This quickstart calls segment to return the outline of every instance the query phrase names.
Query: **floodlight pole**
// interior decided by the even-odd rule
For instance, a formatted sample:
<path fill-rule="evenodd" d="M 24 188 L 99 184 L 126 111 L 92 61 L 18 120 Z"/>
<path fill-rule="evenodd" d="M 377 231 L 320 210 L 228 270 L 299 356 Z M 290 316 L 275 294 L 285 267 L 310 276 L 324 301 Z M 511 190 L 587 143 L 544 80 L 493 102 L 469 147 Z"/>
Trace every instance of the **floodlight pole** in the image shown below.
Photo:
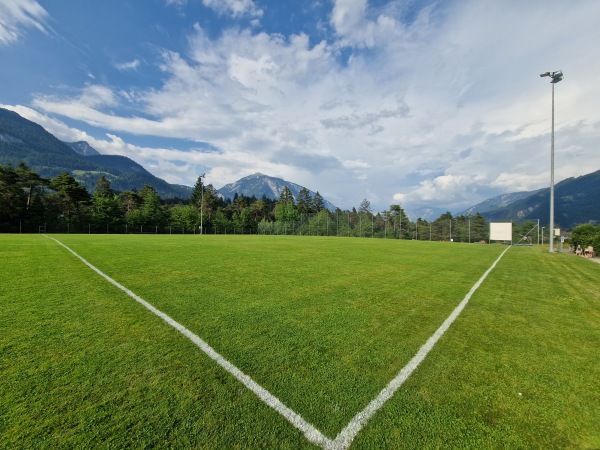
<path fill-rule="evenodd" d="M 550 197 L 550 218 L 549 231 L 550 235 L 549 240 L 549 252 L 554 252 L 554 121 L 555 123 L 554 114 L 554 85 L 563 79 L 563 74 L 561 70 L 552 72 L 548 71 L 539 75 L 542 77 L 551 77 L 552 91 L 552 114 L 551 137 L 551 168 Z"/>
<path fill-rule="evenodd" d="M 552 117 L 551 140 L 551 171 L 550 194 L 550 219 L 549 230 L 550 234 L 549 243 L 549 251 L 550 253 L 554 252 L 554 125 L 555 121 L 554 108 L 554 87 L 555 83 L 552 81 Z"/>
<path fill-rule="evenodd" d="M 206 174 L 204 172 L 201 176 L 200 174 L 201 184 L 201 216 L 200 233 L 202 236 L 203 232 L 203 195 L 204 187 L 203 178 L 204 180 Z"/>

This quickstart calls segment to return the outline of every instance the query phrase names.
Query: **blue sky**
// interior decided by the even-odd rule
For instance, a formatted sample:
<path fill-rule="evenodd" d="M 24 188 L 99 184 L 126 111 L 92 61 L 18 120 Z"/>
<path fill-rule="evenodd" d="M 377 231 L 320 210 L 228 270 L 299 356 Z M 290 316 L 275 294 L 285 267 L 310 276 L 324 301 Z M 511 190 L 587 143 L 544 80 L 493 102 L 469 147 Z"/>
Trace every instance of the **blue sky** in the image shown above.
<path fill-rule="evenodd" d="M 539 73 L 563 69 L 565 80 L 556 85 L 556 181 L 600 170 L 600 93 L 597 81 L 600 4 L 597 0 L 563 1 L 479 0 L 296 0 L 0 0 L 0 105 L 37 122 L 64 141 L 85 140 L 102 153 L 126 155 L 171 183 L 193 185 L 201 172 L 217 188 L 258 171 L 304 185 L 344 209 L 358 207 L 365 197 L 378 212 L 396 203 L 423 214 L 423 208 L 456 212 L 497 194 L 548 187 L 550 180 L 551 85 Z"/>

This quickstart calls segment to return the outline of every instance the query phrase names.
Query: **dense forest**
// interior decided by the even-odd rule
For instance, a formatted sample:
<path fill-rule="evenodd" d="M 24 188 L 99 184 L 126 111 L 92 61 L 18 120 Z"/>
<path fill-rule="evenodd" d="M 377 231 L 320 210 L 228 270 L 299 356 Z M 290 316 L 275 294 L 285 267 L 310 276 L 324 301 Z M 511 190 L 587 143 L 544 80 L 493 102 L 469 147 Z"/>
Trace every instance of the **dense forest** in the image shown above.
<path fill-rule="evenodd" d="M 449 211 L 433 221 L 419 219 L 411 222 L 400 205 L 394 204 L 386 211 L 374 213 L 367 199 L 363 200 L 358 209 L 329 211 L 323 205 L 323 198 L 318 193 L 312 197 L 307 189 L 303 189 L 296 198 L 285 188 L 278 200 L 235 195 L 234 199 L 225 199 L 210 185 L 204 185 L 200 176 L 189 200 L 171 199 L 163 200 L 154 188 L 147 186 L 138 191 L 114 191 L 105 176 L 100 178 L 92 195 L 67 172 L 50 179 L 43 178 L 22 162 L 17 167 L 0 166 L 0 232 L 97 233 L 150 233 L 279 234 L 367 237 L 463 242 L 483 242 L 488 240 L 489 225 L 481 214 L 453 217 Z M 514 227 L 514 240 L 519 241 L 533 229 L 535 224 L 526 222 Z M 534 238 L 529 237 L 529 243 L 537 239 L 537 232 Z"/>

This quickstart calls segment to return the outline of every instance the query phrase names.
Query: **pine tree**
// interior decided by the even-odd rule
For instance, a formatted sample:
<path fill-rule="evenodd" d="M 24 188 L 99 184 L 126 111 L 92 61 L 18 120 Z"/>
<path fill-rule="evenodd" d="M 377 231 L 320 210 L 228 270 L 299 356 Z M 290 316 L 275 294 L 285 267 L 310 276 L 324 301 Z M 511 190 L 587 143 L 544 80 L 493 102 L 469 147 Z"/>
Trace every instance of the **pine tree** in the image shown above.
<path fill-rule="evenodd" d="M 145 185 L 140 192 L 142 199 L 141 211 L 142 211 L 145 224 L 152 225 L 161 225 L 165 217 L 164 211 L 161 205 L 161 200 L 159 195 L 155 189 L 149 185 Z"/>
<path fill-rule="evenodd" d="M 367 214 L 371 214 L 370 201 L 368 201 L 365 197 L 361 203 L 359 209 L 360 212 L 363 213 Z"/>
<path fill-rule="evenodd" d="M 298 213 L 295 205 L 293 196 L 291 192 L 287 186 L 285 186 L 282 191 L 280 195 L 280 199 L 275 206 L 274 213 L 277 220 L 283 222 L 291 222 L 296 221 L 298 217 Z"/>
<path fill-rule="evenodd" d="M 318 191 L 317 191 L 313 199 L 313 210 L 318 213 L 319 212 L 324 209 L 325 209 L 324 205 L 324 201 L 322 197 L 319 193 Z"/>
<path fill-rule="evenodd" d="M 203 182 L 203 177 L 202 175 L 198 177 L 190 197 L 190 204 L 191 204 L 199 208 L 200 208 L 200 205 L 202 197 L 204 187 Z"/>
<path fill-rule="evenodd" d="M 285 202 L 289 202 L 294 203 L 294 198 L 288 186 L 284 186 L 280 194 L 280 201 Z"/>
<path fill-rule="evenodd" d="M 23 190 L 27 192 L 27 198 L 26 209 L 29 209 L 33 202 L 33 200 L 37 195 L 41 195 L 44 186 L 49 186 L 49 180 L 40 177 L 38 173 L 31 170 L 22 160 L 18 165 L 16 172 L 18 179 L 18 184 Z"/>
<path fill-rule="evenodd" d="M 486 241 L 488 237 L 489 226 L 482 214 L 478 212 L 471 220 L 471 231 L 472 241 L 476 242 L 479 241 Z"/>
<path fill-rule="evenodd" d="M 90 202 L 90 196 L 86 188 L 78 183 L 73 176 L 65 172 L 51 180 L 49 187 L 56 192 L 55 197 L 57 201 L 57 205 L 61 212 L 62 216 L 66 220 L 69 227 L 71 223 L 81 222 L 83 218 L 84 207 Z"/>
<path fill-rule="evenodd" d="M 307 215 L 313 212 L 313 200 L 310 195 L 310 193 L 307 188 L 303 187 L 299 192 L 297 202 L 297 210 L 300 215 Z"/>
<path fill-rule="evenodd" d="M 114 195 L 114 191 L 112 190 L 110 181 L 103 175 L 98 179 L 95 189 L 94 194 L 95 197 L 112 198 Z"/>

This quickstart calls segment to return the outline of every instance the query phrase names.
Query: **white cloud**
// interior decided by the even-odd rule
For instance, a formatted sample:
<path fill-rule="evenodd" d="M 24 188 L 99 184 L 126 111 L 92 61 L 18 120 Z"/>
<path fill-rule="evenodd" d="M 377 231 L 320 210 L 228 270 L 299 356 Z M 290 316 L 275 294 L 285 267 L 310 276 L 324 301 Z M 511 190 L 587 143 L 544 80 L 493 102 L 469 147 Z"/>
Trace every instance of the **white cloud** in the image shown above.
<path fill-rule="evenodd" d="M 97 143 L 103 151 L 118 151 L 143 161 L 158 161 L 153 170 L 164 178 L 193 185 L 199 171 L 207 171 L 216 187 L 257 171 L 286 178 L 329 195 L 341 208 L 352 208 L 370 194 L 377 210 L 396 202 L 465 207 L 502 192 L 547 187 L 551 87 L 537 75 L 546 70 L 563 69 L 566 80 L 556 86 L 557 180 L 600 169 L 600 155 L 595 151 L 600 132 L 600 92 L 594 84 L 600 62 L 591 57 L 600 34 L 595 18 L 600 16 L 600 3 L 590 0 L 575 3 L 507 0 L 483 4 L 475 0 L 435 4 L 413 14 L 410 23 L 404 21 L 405 3 L 393 2 L 377 10 L 364 0 L 336 0 L 329 16 L 337 38 L 322 42 L 303 34 L 286 36 L 237 28 L 225 30 L 215 39 L 196 24 L 186 53 L 164 50 L 160 64 L 164 80 L 159 87 L 144 90 L 93 84 L 70 96 L 37 96 L 33 105 L 49 114 L 58 114 L 106 129 L 113 137 L 122 132 L 211 143 L 219 152 L 173 150 L 131 147 L 116 138 Z M 231 15 L 260 16 L 253 2 L 204 2 Z"/>
<path fill-rule="evenodd" d="M 24 28 L 34 28 L 45 33 L 49 32 L 45 23 L 48 16 L 47 11 L 34 0 L 2 0 L 0 3 L 0 46 L 12 44 L 22 36 Z"/>
<path fill-rule="evenodd" d="M 134 59 L 134 60 L 122 63 L 117 63 L 113 66 L 119 70 L 124 71 L 131 70 L 135 70 L 140 66 L 140 62 L 138 59 Z"/>
<path fill-rule="evenodd" d="M 335 0 L 330 17 L 330 23 L 339 39 L 336 45 L 371 49 L 376 48 L 413 46 L 419 40 L 425 39 L 431 32 L 431 15 L 432 8 L 425 6 L 419 11 L 411 24 L 402 23 L 401 17 L 407 9 L 412 7 L 411 2 L 404 2 L 392 1 L 382 7 L 374 7 L 366 0 Z"/>
<path fill-rule="evenodd" d="M 372 28 L 373 24 L 368 22 L 365 16 L 367 8 L 367 0 L 335 0 L 333 10 L 331 16 L 331 22 L 338 35 L 343 36 L 353 35 L 359 33 L 363 36 L 365 35 L 365 28 Z M 367 41 L 371 41 L 369 38 Z"/>
<path fill-rule="evenodd" d="M 25 118 L 38 124 L 65 142 L 88 141 L 88 142 L 92 139 L 88 134 L 80 130 L 68 127 L 65 123 L 57 119 L 49 117 L 48 115 L 42 114 L 31 108 L 19 105 L 15 106 L 11 105 L 6 105 L 0 104 L 1 108 L 12 110 Z"/>
<path fill-rule="evenodd" d="M 263 12 L 255 3 L 253 0 L 202 0 L 203 5 L 216 11 L 217 13 L 229 15 L 235 18 L 245 16 L 258 17 L 262 16 Z"/>
<path fill-rule="evenodd" d="M 460 200 L 467 198 L 472 198 L 479 185 L 482 180 L 480 176 L 452 175 L 442 175 L 431 179 L 421 181 L 418 187 L 406 193 L 396 193 L 393 197 L 395 200 L 413 203 L 427 203 L 433 201 L 448 205 L 449 208 L 460 208 L 462 205 Z"/>

